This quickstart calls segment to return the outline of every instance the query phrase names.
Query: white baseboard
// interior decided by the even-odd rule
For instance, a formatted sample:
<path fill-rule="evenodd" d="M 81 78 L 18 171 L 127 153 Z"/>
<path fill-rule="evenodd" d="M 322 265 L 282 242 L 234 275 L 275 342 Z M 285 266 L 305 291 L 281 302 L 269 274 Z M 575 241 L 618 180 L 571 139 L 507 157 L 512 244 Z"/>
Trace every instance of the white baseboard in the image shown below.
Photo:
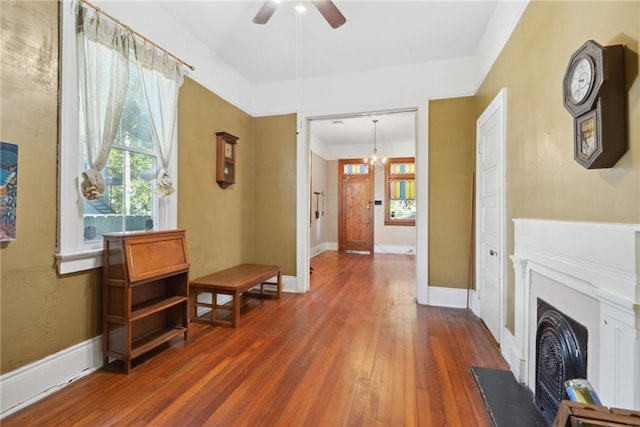
<path fill-rule="evenodd" d="M 428 305 L 435 306 L 457 308 L 467 308 L 467 290 L 465 289 L 430 286 L 428 288 Z"/>
<path fill-rule="evenodd" d="M 10 414 L 22 409 L 79 379 L 101 368 L 103 364 L 102 353 L 102 334 L 46 357 L 40 360 L 0 376 L 0 419 Z M 297 286 L 297 278 L 293 276 L 282 276 L 282 292 L 298 293 Z M 207 303 L 212 299 L 209 294 Z M 231 300 L 228 296 L 221 297 Z M 226 301 L 218 301 L 222 304 Z"/>
<path fill-rule="evenodd" d="M 374 247 L 374 253 L 389 254 L 407 254 L 411 255 L 415 254 L 415 246 L 403 245 L 393 245 L 375 244 Z M 310 248 L 310 257 L 316 256 L 323 252 L 328 250 L 337 251 L 338 249 L 338 242 L 325 242 Z"/>
<path fill-rule="evenodd" d="M 502 341 L 500 345 L 502 355 L 509 365 L 512 372 L 517 380 L 522 383 L 526 382 L 525 373 L 525 361 L 519 350 L 514 336 L 508 329 L 503 328 Z"/>
<path fill-rule="evenodd" d="M 282 278 L 282 292 L 293 293 L 300 293 L 300 292 L 297 287 L 297 280 L 298 280 L 296 276 L 289 276 L 283 275 Z"/>
<path fill-rule="evenodd" d="M 414 255 L 416 250 L 415 251 L 415 246 L 401 245 L 390 245 L 376 244 L 374 247 L 374 253 L 389 254 L 403 254 Z"/>
<path fill-rule="evenodd" d="M 101 368 L 103 363 L 102 356 L 102 335 L 100 335 L 51 355 L 40 360 L 0 376 L 0 419 L 39 400 L 77 380 Z"/>
<path fill-rule="evenodd" d="M 470 292 L 469 300 L 469 304 L 470 308 L 475 315 L 481 318 L 480 313 L 478 294 L 473 288 Z"/>
<path fill-rule="evenodd" d="M 329 250 L 337 251 L 338 249 L 338 243 L 336 242 L 325 242 L 310 248 L 310 256 L 311 258 L 318 255 L 323 252 Z"/>

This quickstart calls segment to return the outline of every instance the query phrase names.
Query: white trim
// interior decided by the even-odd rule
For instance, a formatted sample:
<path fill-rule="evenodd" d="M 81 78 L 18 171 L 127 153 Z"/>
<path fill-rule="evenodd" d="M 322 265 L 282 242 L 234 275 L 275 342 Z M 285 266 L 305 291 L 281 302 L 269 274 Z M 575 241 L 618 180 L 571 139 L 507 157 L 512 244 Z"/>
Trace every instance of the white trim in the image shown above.
<path fill-rule="evenodd" d="M 496 7 L 485 32 L 482 37 L 476 51 L 474 58 L 477 64 L 477 81 L 474 89 L 471 93 L 476 94 L 508 40 L 518 24 L 529 3 L 529 0 L 521 0 L 517 1 L 498 1 Z"/>
<path fill-rule="evenodd" d="M 507 129 L 507 88 L 502 88 L 477 120 L 476 131 L 476 164 L 475 169 L 478 174 L 481 159 L 479 154 L 480 146 L 480 130 L 484 123 L 496 113 L 500 113 L 501 137 L 501 143 L 496 147 L 497 153 L 496 165 L 498 170 L 497 175 L 497 199 L 496 203 L 498 207 L 498 245 L 497 249 L 498 255 L 498 282 L 500 303 L 499 308 L 498 343 L 502 343 L 506 312 L 506 300 L 505 281 L 507 276 L 506 247 L 507 228 L 506 213 L 506 163 Z M 475 229 L 476 253 L 475 261 L 476 279 L 476 287 L 478 290 L 479 282 L 478 277 L 483 274 L 478 255 L 479 249 L 482 218 L 480 209 L 476 208 L 474 221 L 476 225 Z M 479 206 L 478 202 L 480 195 L 480 178 L 475 180 L 475 206 Z M 478 315 L 482 318 L 481 308 L 478 304 Z"/>
<path fill-rule="evenodd" d="M 282 286 L 281 288 L 282 292 L 291 293 L 302 293 L 305 291 L 300 291 L 298 287 L 299 282 L 299 278 L 296 276 L 292 276 L 282 275 Z"/>
<path fill-rule="evenodd" d="M 102 334 L 46 357 L 40 360 L 5 374 L 0 377 L 1 418 L 20 410 L 102 367 Z"/>
<path fill-rule="evenodd" d="M 428 102 L 417 107 L 400 107 L 393 109 L 378 109 L 372 112 L 416 111 L 416 131 L 415 135 L 416 157 L 416 200 L 417 204 L 416 223 L 416 299 L 419 304 L 427 304 L 428 300 L 428 200 Z M 334 112 L 330 114 L 313 114 L 309 112 L 299 112 L 297 116 L 297 156 L 296 221 L 296 235 L 298 292 L 305 292 L 309 290 L 309 274 L 305 274 L 309 269 L 310 250 L 309 245 L 310 235 L 308 212 L 310 189 L 310 151 L 309 121 L 323 117 L 358 115 L 362 112 L 350 112 L 338 113 Z"/>
<path fill-rule="evenodd" d="M 502 335 L 503 340 L 500 346 L 501 353 L 503 357 L 508 363 L 515 378 L 520 382 L 524 382 L 524 377 L 526 370 L 524 357 L 520 351 L 515 337 L 508 329 L 504 328 Z"/>
<path fill-rule="evenodd" d="M 515 274 L 514 310 L 516 351 L 523 355 L 524 363 L 520 378 L 533 390 L 535 386 L 535 340 L 537 316 L 537 298 L 541 298 L 587 328 L 589 336 L 587 344 L 587 375 L 605 405 L 638 410 L 640 406 L 640 224 L 617 224 L 527 219 L 514 219 L 514 254 L 512 258 Z"/>
<path fill-rule="evenodd" d="M 75 0 L 65 0 L 60 2 L 60 18 L 61 52 L 59 81 L 60 87 L 59 128 L 58 203 L 58 224 L 57 245 L 55 257 L 59 275 L 96 268 L 102 266 L 102 241 L 85 242 L 83 232 L 83 199 L 80 193 L 78 178 L 82 171 L 82 160 L 83 154 L 79 140 L 78 78 L 77 73 Z M 177 130 L 174 143 L 169 169 L 176 191 L 171 195 L 162 199 L 154 197 L 157 201 L 156 221 L 155 229 L 161 230 L 177 228 L 178 166 Z"/>
<path fill-rule="evenodd" d="M 469 308 L 477 317 L 481 317 L 480 316 L 479 302 L 478 295 L 475 289 L 471 289 L 470 291 L 469 300 Z"/>
<path fill-rule="evenodd" d="M 430 306 L 434 306 L 456 308 L 467 308 L 467 289 L 459 288 L 440 287 L 432 285 L 428 287 L 428 297 Z"/>
<path fill-rule="evenodd" d="M 100 267 L 102 266 L 102 248 L 98 249 L 93 249 L 81 252 L 71 252 L 63 254 L 57 253 L 55 255 L 58 267 L 59 274 L 65 274 L 78 271 L 82 271 Z"/>
<path fill-rule="evenodd" d="M 416 250 L 415 246 L 407 245 L 395 245 L 379 244 L 375 244 L 374 247 L 374 253 L 389 254 L 397 254 L 410 255 L 414 255 Z"/>
<path fill-rule="evenodd" d="M 326 242 L 319 244 L 310 249 L 310 257 L 314 257 L 326 251 L 337 251 L 338 249 L 338 243 L 336 242 Z"/>
<path fill-rule="evenodd" d="M 416 219 L 415 223 L 416 233 L 416 239 L 415 262 L 416 270 L 415 274 L 416 280 L 416 300 L 418 304 L 429 304 L 429 288 L 428 284 L 429 270 L 428 260 L 429 258 L 429 246 L 428 248 L 429 234 L 428 228 L 429 220 L 429 195 L 428 190 L 429 182 L 428 178 L 429 174 L 429 104 L 428 101 L 418 107 L 416 115 L 416 138 L 415 142 L 416 172 L 415 176 L 416 180 Z"/>
<path fill-rule="evenodd" d="M 296 273 L 297 280 L 296 292 L 307 292 L 310 288 L 310 260 L 309 251 L 310 231 L 308 213 L 308 206 L 310 206 L 310 196 L 311 188 L 310 169 L 311 157 L 309 127 L 309 119 L 307 115 L 298 113 L 296 119 L 297 142 L 296 151 L 297 164 L 296 169 Z"/>

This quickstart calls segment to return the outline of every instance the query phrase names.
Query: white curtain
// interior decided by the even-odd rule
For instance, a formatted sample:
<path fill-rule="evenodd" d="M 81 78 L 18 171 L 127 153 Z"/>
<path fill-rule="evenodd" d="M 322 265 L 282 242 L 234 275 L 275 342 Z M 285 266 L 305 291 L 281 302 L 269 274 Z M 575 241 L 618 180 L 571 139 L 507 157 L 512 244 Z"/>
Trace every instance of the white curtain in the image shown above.
<path fill-rule="evenodd" d="M 81 192 L 86 199 L 92 200 L 100 198 L 104 191 L 104 184 L 101 172 L 106 163 L 118 129 L 129 82 L 129 43 L 131 38 L 130 31 L 84 5 L 79 4 L 77 16 L 77 45 L 80 92 L 80 135 L 85 140 L 88 169 L 83 172 L 81 178 Z"/>
<path fill-rule="evenodd" d="M 161 197 L 166 197 L 174 192 L 173 181 L 168 170 L 174 142 L 176 138 L 177 106 L 179 89 L 183 82 L 182 64 L 173 57 L 161 51 L 146 41 L 135 39 L 134 44 L 134 49 L 139 76 L 148 111 L 151 133 L 154 142 L 156 154 L 159 161 L 156 186 L 156 193 Z"/>

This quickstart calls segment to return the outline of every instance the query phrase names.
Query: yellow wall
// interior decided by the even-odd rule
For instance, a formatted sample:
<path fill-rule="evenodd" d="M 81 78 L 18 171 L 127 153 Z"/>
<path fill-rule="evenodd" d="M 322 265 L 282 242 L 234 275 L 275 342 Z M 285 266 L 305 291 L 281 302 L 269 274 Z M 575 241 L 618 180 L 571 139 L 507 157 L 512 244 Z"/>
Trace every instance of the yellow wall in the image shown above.
<path fill-rule="evenodd" d="M 253 167 L 254 171 L 254 202 L 253 225 L 254 238 L 253 243 L 253 258 L 255 262 L 282 265 L 284 268 L 283 275 L 296 275 L 296 114 L 290 114 L 274 117 L 261 117 L 254 120 L 254 138 L 255 142 Z"/>
<path fill-rule="evenodd" d="M 178 227 L 187 229 L 187 240 L 192 266 L 189 276 L 193 278 L 251 260 L 251 225 L 253 209 L 252 198 L 253 118 L 225 101 L 191 79 L 186 79 L 180 91 L 179 104 L 178 149 Z M 216 182 L 216 132 L 227 132 L 239 138 L 236 147 L 236 183 L 223 190 Z"/>
<path fill-rule="evenodd" d="M 513 218 L 525 217 L 579 221 L 640 222 L 640 83 L 637 73 L 639 64 L 637 55 L 640 37 L 640 2 L 553 2 L 533 1 L 527 8 L 521 20 L 477 93 L 476 102 L 476 117 L 480 114 L 502 87 L 508 87 L 507 114 L 507 190 L 508 253 L 513 253 Z M 563 77 L 571 54 L 590 38 L 603 45 L 625 44 L 630 51 L 626 56 L 628 92 L 629 150 L 612 169 L 586 170 L 573 160 L 573 135 L 572 118 L 563 106 L 561 86 Z M 507 282 L 508 312 L 508 327 L 513 328 L 513 271 L 509 265 Z"/>
<path fill-rule="evenodd" d="M 19 145 L 17 212 L 17 233 L 15 241 L 2 243 L 0 251 L 1 263 L 0 313 L 1 335 L 1 369 L 3 373 L 63 349 L 98 334 L 100 330 L 98 308 L 100 301 L 99 271 L 57 277 L 54 265 L 54 254 L 56 250 L 57 204 L 57 132 L 58 26 L 56 1 L 41 2 L 2 2 L 1 77 L 2 106 L 0 140 Z"/>
<path fill-rule="evenodd" d="M 1 373 L 8 372 L 101 334 L 101 269 L 58 277 L 55 266 L 57 215 L 57 168 L 58 12 L 58 1 L 20 2 L 3 1 L 2 5 L 1 140 L 19 145 L 19 161 L 17 211 L 17 240 L 1 244 L 0 322 L 1 330 Z M 192 267 L 191 278 L 242 262 L 271 262 L 285 266 L 285 274 L 295 274 L 295 212 L 295 117 L 291 116 L 253 118 L 186 77 L 179 99 L 178 174 L 178 226 L 186 229 Z M 215 181 L 215 134 L 219 131 L 225 131 L 239 137 L 237 183 L 223 191 Z M 260 163 L 253 161 L 259 155 Z"/>
<path fill-rule="evenodd" d="M 429 285 L 456 288 L 465 288 L 468 284 L 471 237 L 471 228 L 470 224 L 472 188 L 472 172 L 474 167 L 475 121 L 474 99 L 470 97 L 431 101 L 429 106 Z"/>

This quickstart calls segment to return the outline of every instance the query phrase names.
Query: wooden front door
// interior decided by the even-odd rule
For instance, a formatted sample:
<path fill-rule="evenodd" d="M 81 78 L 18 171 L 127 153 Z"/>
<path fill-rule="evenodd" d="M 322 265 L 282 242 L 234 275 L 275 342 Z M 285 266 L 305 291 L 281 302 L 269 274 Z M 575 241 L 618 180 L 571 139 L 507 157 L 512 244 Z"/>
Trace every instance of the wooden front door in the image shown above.
<path fill-rule="evenodd" d="M 339 242 L 339 251 L 349 250 L 373 252 L 373 226 L 374 222 L 373 207 L 373 171 L 371 167 L 360 159 L 341 159 L 338 166 L 339 200 L 338 226 Z"/>

